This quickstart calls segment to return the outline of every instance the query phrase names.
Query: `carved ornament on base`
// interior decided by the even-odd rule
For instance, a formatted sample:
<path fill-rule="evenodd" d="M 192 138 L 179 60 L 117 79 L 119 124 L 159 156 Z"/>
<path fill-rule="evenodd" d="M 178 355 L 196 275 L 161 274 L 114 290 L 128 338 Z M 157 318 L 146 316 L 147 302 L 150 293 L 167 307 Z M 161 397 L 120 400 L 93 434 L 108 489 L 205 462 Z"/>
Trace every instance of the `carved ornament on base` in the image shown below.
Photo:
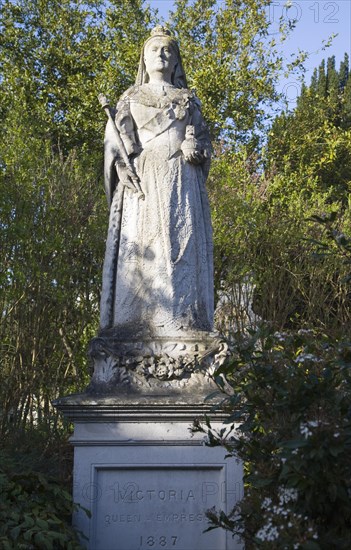
<path fill-rule="evenodd" d="M 213 337 L 208 333 L 205 335 L 201 334 L 197 337 L 177 339 L 155 339 L 147 341 L 120 341 L 110 337 L 97 337 L 91 341 L 89 353 L 94 369 L 89 391 L 93 393 L 124 391 L 130 392 L 143 390 L 154 391 L 177 389 L 185 390 L 207 386 L 211 389 L 214 384 L 211 377 L 215 371 L 224 361 L 228 354 L 228 346 L 225 341 L 218 337 Z"/>

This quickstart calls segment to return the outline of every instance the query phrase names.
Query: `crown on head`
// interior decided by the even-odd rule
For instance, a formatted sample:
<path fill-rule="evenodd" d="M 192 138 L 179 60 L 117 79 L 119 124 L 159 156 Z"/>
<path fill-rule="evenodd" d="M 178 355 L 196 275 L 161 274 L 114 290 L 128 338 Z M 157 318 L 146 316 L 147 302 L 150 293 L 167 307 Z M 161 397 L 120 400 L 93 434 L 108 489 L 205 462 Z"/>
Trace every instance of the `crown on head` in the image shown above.
<path fill-rule="evenodd" d="M 157 25 L 154 29 L 151 30 L 151 37 L 160 36 L 166 36 L 170 37 L 171 36 L 171 32 L 170 31 L 167 27 L 161 25 Z"/>

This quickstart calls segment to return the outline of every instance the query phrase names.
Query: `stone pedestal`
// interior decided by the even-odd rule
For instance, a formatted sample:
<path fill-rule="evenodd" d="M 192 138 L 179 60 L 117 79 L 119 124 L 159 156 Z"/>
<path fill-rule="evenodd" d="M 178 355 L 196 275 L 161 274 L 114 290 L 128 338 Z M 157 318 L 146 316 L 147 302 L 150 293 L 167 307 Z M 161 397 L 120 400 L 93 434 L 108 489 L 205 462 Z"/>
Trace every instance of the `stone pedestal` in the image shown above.
<path fill-rule="evenodd" d="M 75 513 L 74 522 L 88 550 L 238 550 L 242 545 L 221 528 L 204 533 L 209 524 L 205 511 L 213 507 L 228 513 L 242 496 L 242 466 L 234 459 L 225 459 L 226 451 L 222 447 L 211 448 L 205 445 L 203 434 L 192 434 L 190 430 L 194 419 L 203 420 L 206 413 L 211 417 L 213 426 L 222 427 L 221 418 L 211 413 L 211 406 L 204 399 L 216 389 L 210 374 L 225 360 L 227 348 L 224 342 L 207 333 L 193 333 L 184 338 L 123 341 L 107 335 L 92 340 L 90 352 L 94 367 L 91 383 L 85 394 L 69 396 L 56 401 L 55 405 L 63 414 L 74 422 L 74 434 L 71 440 L 74 447 L 74 502 L 82 507 Z"/>
<path fill-rule="evenodd" d="M 190 404 L 184 401 L 173 404 L 165 399 L 145 396 L 139 400 L 113 397 L 97 397 L 78 395 L 58 400 L 55 405 L 75 423 L 75 431 L 71 440 L 75 448 L 74 461 L 74 501 L 83 507 L 74 516 L 74 525 L 87 539 L 85 543 L 89 550 L 135 550 L 139 549 L 170 550 L 237 550 L 242 546 L 221 528 L 205 533 L 208 526 L 206 511 L 213 507 L 229 512 L 242 494 L 242 467 L 233 459 L 225 459 L 225 450 L 221 448 L 210 448 L 205 445 L 202 434 L 191 434 L 189 429 L 194 418 L 200 418 L 210 410 L 202 404 Z M 90 510 L 91 518 L 83 509 Z"/>

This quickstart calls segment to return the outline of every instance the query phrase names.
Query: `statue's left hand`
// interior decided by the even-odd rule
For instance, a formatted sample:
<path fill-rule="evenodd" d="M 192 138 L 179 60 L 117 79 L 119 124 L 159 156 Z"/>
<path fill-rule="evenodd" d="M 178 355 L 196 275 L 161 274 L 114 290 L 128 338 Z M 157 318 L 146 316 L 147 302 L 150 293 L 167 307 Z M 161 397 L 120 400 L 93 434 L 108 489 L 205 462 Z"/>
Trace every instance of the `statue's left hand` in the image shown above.
<path fill-rule="evenodd" d="M 196 165 L 201 163 L 205 159 L 200 149 L 197 145 L 197 140 L 194 138 L 186 138 L 181 145 L 181 149 L 183 153 L 184 157 L 186 161 Z"/>
<path fill-rule="evenodd" d="M 204 158 L 201 152 L 196 150 L 191 150 L 193 151 L 188 152 L 185 156 L 186 161 L 196 165 L 201 163 L 202 161 L 203 163 L 203 158 Z"/>

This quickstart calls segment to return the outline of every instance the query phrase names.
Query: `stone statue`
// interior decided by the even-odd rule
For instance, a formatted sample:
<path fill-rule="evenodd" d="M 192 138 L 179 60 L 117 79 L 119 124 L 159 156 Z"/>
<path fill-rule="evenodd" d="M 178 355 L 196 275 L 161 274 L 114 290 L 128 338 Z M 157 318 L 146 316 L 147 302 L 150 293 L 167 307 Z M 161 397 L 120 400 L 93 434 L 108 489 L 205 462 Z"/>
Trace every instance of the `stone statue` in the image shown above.
<path fill-rule="evenodd" d="M 213 400 L 206 404 L 205 397 L 219 391 L 212 377 L 227 357 L 228 345 L 213 330 L 213 273 L 211 220 L 205 186 L 210 160 L 210 142 L 198 99 L 187 87 L 177 43 L 165 28 L 157 27 L 143 47 L 136 84 L 123 94 L 115 110 L 110 109 L 103 95 L 99 100 L 109 116 L 105 137 L 105 183 L 110 212 L 101 301 L 101 324 L 98 336 L 91 340 L 89 350 L 93 371 L 91 381 L 85 392 L 56 400 L 54 405 L 76 424 L 71 442 L 75 445 L 74 466 L 74 501 L 78 503 L 73 522 L 84 545 L 91 550 L 132 549 L 146 547 L 206 548 L 240 548 L 224 536 L 203 536 L 206 508 L 220 506 L 220 495 L 225 496 L 227 507 L 236 505 L 232 496 L 240 492 L 241 466 L 229 475 L 224 460 L 225 452 L 218 449 L 207 452 L 201 433 L 190 437 L 189 428 L 193 421 L 209 413 L 217 426 L 221 417 L 212 415 Z M 92 487 L 97 497 L 91 498 Z"/>
<path fill-rule="evenodd" d="M 209 169 L 211 145 L 207 128 L 202 116 L 200 103 L 194 92 L 188 89 L 177 42 L 164 27 L 156 27 L 143 47 L 136 83 L 122 95 L 115 110 L 110 109 L 104 95 L 99 98 L 109 117 L 105 135 L 105 188 L 110 211 L 109 225 L 103 274 L 100 332 L 90 343 L 90 354 L 94 368 L 90 389 L 93 393 L 110 392 L 167 396 L 186 391 L 190 397 L 201 388 L 211 389 L 211 372 L 225 359 L 227 347 L 213 332 L 213 315 L 214 305 L 212 228 L 205 184 Z"/>
<path fill-rule="evenodd" d="M 207 128 L 202 117 L 200 103 L 194 92 L 188 89 L 177 42 L 164 27 L 156 27 L 143 47 L 136 83 L 121 96 L 111 120 L 107 124 L 105 138 L 105 186 L 110 209 L 109 226 L 103 274 L 103 283 L 101 303 L 101 330 L 106 332 L 112 329 L 121 338 L 140 336 L 177 336 L 193 331 L 211 331 L 213 326 L 213 281 L 212 232 L 208 201 L 205 184 L 209 169 L 211 145 Z M 116 133 L 120 136 L 123 152 L 117 143 Z"/>

